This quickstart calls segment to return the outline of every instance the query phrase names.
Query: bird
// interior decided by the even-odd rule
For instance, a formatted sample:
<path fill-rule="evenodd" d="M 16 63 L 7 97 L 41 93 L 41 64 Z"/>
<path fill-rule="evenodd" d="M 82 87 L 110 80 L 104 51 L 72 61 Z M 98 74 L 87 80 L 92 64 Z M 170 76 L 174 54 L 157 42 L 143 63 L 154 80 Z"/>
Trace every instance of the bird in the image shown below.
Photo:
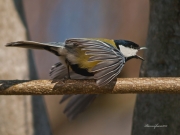
<path fill-rule="evenodd" d="M 51 67 L 50 72 L 49 72 L 51 79 L 96 79 L 96 84 L 100 87 L 106 85 L 118 76 L 126 62 L 133 58 L 139 59 L 143 61 L 144 59 L 136 54 L 140 50 L 148 49 L 145 47 L 141 47 L 137 44 L 131 41 L 127 40 L 118 40 L 102 38 L 70 38 L 62 42 L 55 42 L 43 43 L 32 41 L 20 41 L 8 43 L 5 45 L 8 47 L 19 47 L 33 49 L 39 49 L 46 50 L 54 54 L 58 57 L 60 61 Z M 64 112 L 69 119 L 73 119 L 78 116 L 78 114 L 84 111 L 90 103 L 94 101 L 94 99 L 99 95 L 95 94 L 80 94 L 76 95 L 64 95 L 59 103 L 64 103 L 67 99 L 71 98 L 64 110 Z"/>

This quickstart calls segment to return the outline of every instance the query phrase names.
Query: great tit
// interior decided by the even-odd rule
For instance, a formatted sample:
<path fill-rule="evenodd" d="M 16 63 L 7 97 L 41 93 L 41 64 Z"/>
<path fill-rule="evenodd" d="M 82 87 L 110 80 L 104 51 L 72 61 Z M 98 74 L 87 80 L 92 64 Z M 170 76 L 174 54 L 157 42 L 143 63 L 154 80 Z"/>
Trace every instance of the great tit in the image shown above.
<path fill-rule="evenodd" d="M 43 43 L 31 41 L 20 41 L 9 43 L 5 46 L 10 47 L 20 47 L 34 49 L 43 49 L 48 51 L 54 54 L 59 57 L 60 61 L 53 66 L 50 71 L 50 75 L 51 79 L 62 79 L 66 78 L 77 79 L 96 79 L 96 83 L 99 87 L 107 84 L 117 77 L 121 71 L 125 63 L 132 58 L 136 58 L 142 60 L 144 59 L 136 54 L 140 50 L 146 49 L 146 47 L 141 47 L 137 44 L 131 41 L 125 40 L 117 40 L 98 38 L 72 38 L 66 40 L 63 42 L 57 42 Z M 65 95 L 60 102 L 61 103 L 70 97 L 72 98 L 67 105 L 64 111 L 68 118 L 72 119 L 85 109 L 98 95 L 86 94 L 88 95 L 79 94 L 77 95 Z"/>

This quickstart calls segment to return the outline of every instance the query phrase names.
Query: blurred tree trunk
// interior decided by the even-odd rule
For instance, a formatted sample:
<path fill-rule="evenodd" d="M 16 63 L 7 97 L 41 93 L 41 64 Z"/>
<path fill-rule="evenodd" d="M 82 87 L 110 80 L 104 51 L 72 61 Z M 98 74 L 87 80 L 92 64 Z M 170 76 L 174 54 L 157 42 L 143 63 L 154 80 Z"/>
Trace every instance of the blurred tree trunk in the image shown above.
<path fill-rule="evenodd" d="M 29 79 L 28 63 L 27 58 L 27 50 L 23 50 L 16 48 L 6 48 L 4 45 L 9 42 L 20 40 L 26 40 L 26 31 L 17 13 L 12 0 L 0 0 L 0 30 L 0 62 L 1 66 L 0 79 L 6 80 L 7 79 Z M 31 104 L 31 97 L 29 96 L 0 96 L 0 134 L 3 135 L 32 135 L 33 133 L 32 109 Z"/>
<path fill-rule="evenodd" d="M 160 77 L 171 76 L 176 77 L 180 76 L 180 0 L 150 0 L 150 21 L 148 37 L 147 42 L 147 46 L 148 50 L 146 52 L 145 57 L 146 61 L 142 64 L 141 75 L 143 77 Z M 180 134 L 180 95 L 176 94 L 139 94 L 137 97 L 136 104 L 134 112 L 133 124 L 132 133 L 134 135 L 154 135 L 165 134 L 171 135 Z M 155 127 L 157 128 L 143 127 L 147 124 L 151 126 L 158 125 L 167 125 L 167 127 Z"/>
<path fill-rule="evenodd" d="M 20 40 L 27 40 L 27 35 L 25 27 L 25 20 L 26 19 L 22 18 L 23 14 L 23 10 L 21 0 L 14 0 L 14 4 L 12 0 L 0 0 L 0 30 L 0 60 L 1 66 L 0 79 L 4 80 L 9 79 L 34 79 L 38 77 L 35 74 L 35 69 L 33 65 L 31 52 L 24 49 L 14 48 L 6 48 L 4 45 L 9 42 Z M 46 111 L 43 105 L 44 105 L 42 98 L 36 99 L 35 98 L 31 99 L 31 96 L 0 96 L 0 135 L 37 135 L 44 134 L 42 135 L 50 134 L 50 129 L 48 124 Z M 32 71 L 34 73 L 32 77 L 31 75 Z M 22 14 L 18 14 L 18 12 L 21 13 Z"/>
<path fill-rule="evenodd" d="M 51 129 L 49 123 L 47 112 L 43 96 L 31 96 L 31 103 L 32 107 L 33 121 L 34 135 L 50 135 L 52 134 Z M 29 30 L 26 21 L 25 14 L 23 6 L 22 0 L 14 0 L 14 3 L 16 7 L 17 12 L 18 12 L 22 22 L 28 32 L 27 33 L 27 38 L 30 39 L 31 39 L 29 32 Z M 32 50 L 27 50 L 28 59 L 29 75 L 29 79 L 38 79 L 38 75 L 37 74 L 33 57 Z"/>

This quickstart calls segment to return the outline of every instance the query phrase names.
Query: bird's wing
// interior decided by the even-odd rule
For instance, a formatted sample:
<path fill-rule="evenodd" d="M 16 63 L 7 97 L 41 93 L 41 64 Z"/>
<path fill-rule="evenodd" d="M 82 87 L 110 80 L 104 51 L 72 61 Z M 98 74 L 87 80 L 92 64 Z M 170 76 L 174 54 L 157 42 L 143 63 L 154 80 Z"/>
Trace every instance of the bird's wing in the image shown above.
<path fill-rule="evenodd" d="M 77 115 L 85 110 L 92 101 L 93 103 L 94 99 L 99 95 L 93 94 L 80 94 L 76 95 L 67 95 L 63 96 L 62 100 L 59 102 L 61 103 L 63 102 L 70 97 L 71 97 L 71 99 L 68 103 L 64 110 L 64 112 L 70 120 L 74 119 Z"/>
<path fill-rule="evenodd" d="M 61 63 L 59 62 L 57 63 L 51 67 L 49 74 L 51 79 L 61 79 L 65 78 L 66 75 L 67 77 L 68 73 L 67 67 L 66 67 Z"/>
<path fill-rule="evenodd" d="M 109 44 L 101 41 L 99 40 L 94 40 L 83 38 L 72 38 L 74 39 L 69 39 L 65 41 L 65 44 L 71 44 L 69 45 L 75 44 L 75 46 L 80 47 L 84 50 L 86 51 L 86 55 L 90 55 L 89 61 L 100 61 L 96 66 L 92 68 L 91 72 L 94 72 L 94 79 L 98 80 L 95 82 L 100 86 L 108 84 L 111 81 L 118 76 L 118 75 L 121 71 L 125 63 L 125 59 L 121 52 L 116 48 Z"/>
<path fill-rule="evenodd" d="M 60 103 L 62 103 L 68 99 L 71 98 L 64 110 L 64 112 L 70 120 L 75 118 L 78 114 L 85 110 L 90 103 L 94 101 L 93 100 L 99 95 L 89 94 L 85 94 L 87 95 L 81 94 L 77 94 L 79 95 L 64 95 L 61 100 Z M 53 79 L 60 79 L 67 78 L 68 73 L 67 69 L 64 65 L 59 62 L 60 63 L 57 63 L 53 66 L 52 67 L 50 71 L 50 77 Z M 70 71 L 70 77 L 73 79 L 92 79 L 92 77 L 88 77 L 77 74 L 72 71 Z"/>
<path fill-rule="evenodd" d="M 68 71 L 66 66 L 65 66 L 60 62 L 57 63 L 51 67 L 49 74 L 50 74 L 50 78 L 53 79 L 63 79 L 68 78 Z M 70 75 L 71 79 L 93 79 L 93 75 L 91 78 L 91 76 L 87 77 L 88 76 L 84 76 L 77 74 L 71 70 L 70 71 Z"/>

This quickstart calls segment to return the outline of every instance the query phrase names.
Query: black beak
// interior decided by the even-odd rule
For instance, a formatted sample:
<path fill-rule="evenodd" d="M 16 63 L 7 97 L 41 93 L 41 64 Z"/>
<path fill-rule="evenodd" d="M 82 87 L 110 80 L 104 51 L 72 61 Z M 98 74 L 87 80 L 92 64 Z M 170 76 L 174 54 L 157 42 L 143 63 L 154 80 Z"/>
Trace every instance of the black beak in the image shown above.
<path fill-rule="evenodd" d="M 135 58 L 139 59 L 143 61 L 145 60 L 141 57 L 137 55 L 136 54 Z M 139 50 L 144 50 L 148 48 L 145 47 L 140 47 Z"/>
<path fill-rule="evenodd" d="M 141 57 L 137 55 L 134 57 L 137 59 L 139 59 L 143 61 L 145 60 Z"/>

